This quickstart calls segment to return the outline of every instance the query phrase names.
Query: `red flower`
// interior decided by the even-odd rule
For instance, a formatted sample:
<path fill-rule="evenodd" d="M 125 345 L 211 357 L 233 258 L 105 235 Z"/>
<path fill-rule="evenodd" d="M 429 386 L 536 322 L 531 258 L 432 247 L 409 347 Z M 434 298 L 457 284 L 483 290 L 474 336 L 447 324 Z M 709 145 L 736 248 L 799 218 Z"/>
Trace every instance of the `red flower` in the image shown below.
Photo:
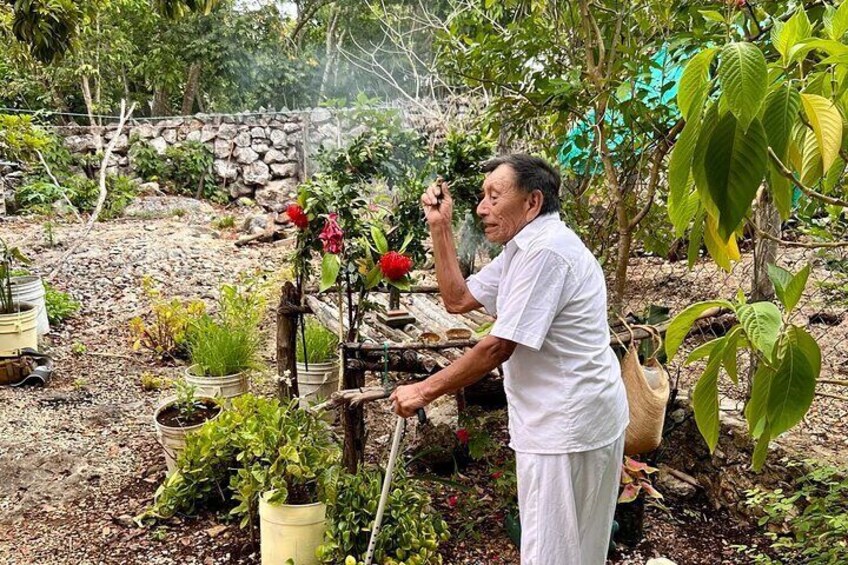
<path fill-rule="evenodd" d="M 502 477 L 503 473 L 504 472 L 498 471 L 491 474 L 491 477 L 496 480 Z"/>
<path fill-rule="evenodd" d="M 469 441 L 469 433 L 465 427 L 456 431 L 456 436 L 461 444 L 466 445 Z"/>
<path fill-rule="evenodd" d="M 319 235 L 319 239 L 323 242 L 323 248 L 326 253 L 338 254 L 342 251 L 343 243 L 343 231 L 340 227 L 337 220 L 338 215 L 332 212 L 325 221 L 324 227 Z"/>
<path fill-rule="evenodd" d="M 458 502 L 458 499 L 456 495 L 452 495 L 448 497 L 447 501 L 450 508 L 455 508 Z"/>
<path fill-rule="evenodd" d="M 304 211 L 302 207 L 296 204 L 290 204 L 286 209 L 286 213 L 294 225 L 301 230 L 303 230 L 307 228 L 309 221 L 307 214 Z"/>
<path fill-rule="evenodd" d="M 395 251 L 390 251 L 382 256 L 379 261 L 379 266 L 382 273 L 389 281 L 396 281 L 408 274 L 413 264 L 412 260 L 408 257 Z"/>

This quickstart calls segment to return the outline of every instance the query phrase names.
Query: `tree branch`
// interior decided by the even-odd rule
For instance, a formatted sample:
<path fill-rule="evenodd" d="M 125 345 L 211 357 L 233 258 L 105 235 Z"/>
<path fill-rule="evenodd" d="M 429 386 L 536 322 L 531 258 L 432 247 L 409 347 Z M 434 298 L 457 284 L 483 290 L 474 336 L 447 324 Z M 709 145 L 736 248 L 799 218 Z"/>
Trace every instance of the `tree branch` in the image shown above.
<path fill-rule="evenodd" d="M 755 230 L 758 236 L 770 240 L 787 247 L 791 247 L 811 249 L 830 248 L 841 248 L 848 247 L 848 241 L 830 242 L 822 242 L 814 243 L 787 241 L 779 238 L 762 230 L 752 222 L 748 222 Z"/>
<path fill-rule="evenodd" d="M 806 195 L 811 198 L 818 200 L 827 204 L 842 207 L 848 207 L 848 201 L 843 200 L 822 194 L 808 187 L 798 180 L 774 152 L 770 146 L 768 149 L 769 155 L 773 162 L 778 168 L 780 174 L 789 180 Z"/>
<path fill-rule="evenodd" d="M 683 119 L 678 121 L 667 134 L 654 152 L 652 166 L 649 178 L 648 193 L 647 200 L 644 206 L 636 216 L 631 221 L 629 225 L 629 231 L 635 230 L 650 210 L 652 206 L 659 180 L 661 164 L 672 145 L 673 141 L 682 129 L 684 123 Z"/>

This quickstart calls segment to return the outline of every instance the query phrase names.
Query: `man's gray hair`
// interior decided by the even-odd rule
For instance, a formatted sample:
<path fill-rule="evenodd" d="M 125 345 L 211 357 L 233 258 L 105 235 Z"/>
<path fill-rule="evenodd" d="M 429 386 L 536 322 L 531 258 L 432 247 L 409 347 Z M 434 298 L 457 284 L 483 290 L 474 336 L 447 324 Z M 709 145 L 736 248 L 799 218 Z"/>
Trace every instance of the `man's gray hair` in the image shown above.
<path fill-rule="evenodd" d="M 515 173 L 519 188 L 529 194 L 536 190 L 540 191 L 544 197 L 540 214 L 559 212 L 561 207 L 560 198 L 560 192 L 561 178 L 559 172 L 546 161 L 540 158 L 521 153 L 516 153 L 491 159 L 483 163 L 481 167 L 482 172 L 486 173 L 491 172 L 501 165 L 509 165 Z"/>

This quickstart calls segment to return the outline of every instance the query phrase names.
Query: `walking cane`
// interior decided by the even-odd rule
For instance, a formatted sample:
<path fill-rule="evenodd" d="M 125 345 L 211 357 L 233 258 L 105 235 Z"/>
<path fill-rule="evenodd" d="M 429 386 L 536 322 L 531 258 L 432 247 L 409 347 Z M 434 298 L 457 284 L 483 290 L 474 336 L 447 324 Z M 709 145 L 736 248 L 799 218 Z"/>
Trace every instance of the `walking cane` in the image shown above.
<path fill-rule="evenodd" d="M 377 538 L 381 529 L 382 521 L 391 485 L 395 465 L 398 455 L 399 445 L 404 432 L 406 422 L 405 418 L 398 416 L 392 438 L 392 442 L 382 487 L 380 499 L 364 563 L 367 565 L 372 565 L 374 553 L 376 546 Z M 420 423 L 426 422 L 426 416 L 423 409 L 419 409 L 417 413 Z"/>

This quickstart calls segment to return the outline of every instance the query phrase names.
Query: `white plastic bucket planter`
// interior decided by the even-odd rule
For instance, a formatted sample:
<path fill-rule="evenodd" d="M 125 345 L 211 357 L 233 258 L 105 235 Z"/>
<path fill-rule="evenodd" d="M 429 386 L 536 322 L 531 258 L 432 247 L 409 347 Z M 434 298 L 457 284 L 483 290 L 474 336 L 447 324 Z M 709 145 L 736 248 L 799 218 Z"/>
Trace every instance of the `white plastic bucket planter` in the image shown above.
<path fill-rule="evenodd" d="M 45 299 L 45 288 L 40 277 L 32 275 L 18 276 L 11 278 L 11 290 L 13 302 L 27 302 L 35 305 L 37 310 L 37 335 L 41 336 L 49 333 L 50 329 L 47 313 Z"/>
<path fill-rule="evenodd" d="M 161 424 L 158 419 L 160 413 L 176 401 L 176 397 L 168 397 L 156 409 L 153 418 L 157 436 L 157 440 L 164 449 L 167 469 L 167 474 L 170 475 L 176 468 L 176 463 L 180 455 L 185 448 L 187 434 L 200 428 L 207 422 L 215 419 L 220 415 L 220 411 L 211 418 L 199 424 L 185 427 L 174 427 Z"/>
<path fill-rule="evenodd" d="M 339 365 L 337 361 L 320 363 L 308 363 L 308 371 L 305 364 L 296 363 L 298 388 L 299 395 L 302 401 L 311 402 L 327 399 L 331 394 L 337 390 Z"/>
<path fill-rule="evenodd" d="M 221 377 L 201 376 L 196 375 L 194 371 L 195 367 L 194 365 L 187 368 L 185 372 L 185 379 L 187 383 L 196 387 L 196 395 L 217 398 L 221 398 L 225 400 L 229 400 L 248 392 L 249 386 L 247 372 L 245 371 L 236 374 Z"/>
<path fill-rule="evenodd" d="M 260 497 L 259 506 L 261 555 L 261 565 L 281 565 L 291 558 L 296 565 L 318 565 L 319 561 L 314 553 L 323 542 L 326 518 L 326 505 L 320 502 L 302 505 L 271 504 L 266 501 L 267 492 Z"/>
<path fill-rule="evenodd" d="M 21 310 L 11 314 L 0 314 L 0 355 L 15 355 L 23 348 L 37 349 L 38 340 L 37 327 L 37 309 L 35 305 L 28 303 L 17 303 L 16 306 Z"/>

